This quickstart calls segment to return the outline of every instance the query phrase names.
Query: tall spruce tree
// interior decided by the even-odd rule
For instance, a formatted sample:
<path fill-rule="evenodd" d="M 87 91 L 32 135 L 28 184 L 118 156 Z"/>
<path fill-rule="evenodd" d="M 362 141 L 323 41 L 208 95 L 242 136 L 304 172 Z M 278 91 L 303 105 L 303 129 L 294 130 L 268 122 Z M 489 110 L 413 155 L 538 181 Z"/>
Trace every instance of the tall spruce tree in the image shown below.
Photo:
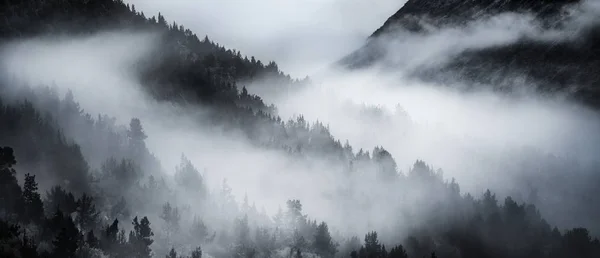
<path fill-rule="evenodd" d="M 80 227 L 82 231 L 87 231 L 94 230 L 97 226 L 99 219 L 99 211 L 97 211 L 94 203 L 94 199 L 90 196 L 84 193 L 77 202 L 77 211 L 76 224 Z"/>
<path fill-rule="evenodd" d="M 327 258 L 333 257 L 337 251 L 337 244 L 333 240 L 330 234 L 328 226 L 325 222 L 321 222 L 317 227 L 313 242 L 313 248 L 316 252 L 318 254 L 322 257 Z"/>
<path fill-rule="evenodd" d="M 16 172 L 13 167 L 17 163 L 14 154 L 13 149 L 9 147 L 0 147 L 0 214 L 2 214 L 8 218 L 16 218 L 22 211 L 23 206 L 22 191 L 18 183 L 16 176 Z"/>
<path fill-rule="evenodd" d="M 35 175 L 26 174 L 25 177 L 23 191 L 23 195 L 24 207 L 25 213 L 23 217 L 25 221 L 39 223 L 43 220 L 44 216 L 44 210 L 43 203 L 40 196 L 38 192 L 38 185 L 35 179 Z"/>
<path fill-rule="evenodd" d="M 147 217 L 143 217 L 139 222 L 137 215 L 133 220 L 133 230 L 130 232 L 129 243 L 131 247 L 131 253 L 132 257 L 139 258 L 147 258 L 152 256 L 152 250 L 149 246 L 155 241 L 151 238 L 155 235 L 150 227 L 150 223 Z"/>

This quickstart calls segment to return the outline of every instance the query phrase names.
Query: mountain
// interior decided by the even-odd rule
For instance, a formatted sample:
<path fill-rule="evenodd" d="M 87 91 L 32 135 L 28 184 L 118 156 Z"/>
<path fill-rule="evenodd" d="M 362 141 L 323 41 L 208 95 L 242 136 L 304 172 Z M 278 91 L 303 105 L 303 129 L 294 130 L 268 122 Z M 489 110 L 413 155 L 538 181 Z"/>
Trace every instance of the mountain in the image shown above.
<path fill-rule="evenodd" d="M 245 87 L 237 85 L 238 82 L 268 78 L 270 85 L 277 85 L 275 90 L 288 90 L 305 84 L 305 80 L 292 79 L 289 75 L 283 73 L 273 61 L 263 63 L 252 56 L 244 56 L 237 50 L 227 49 L 205 36 L 199 38 L 196 34 L 175 22 L 169 24 L 161 13 L 149 17 L 122 1 L 108 0 L 89 1 L 81 0 L 46 1 L 27 0 L 29 1 L 7 1 L 0 3 L 0 43 L 37 36 L 76 35 L 87 35 L 108 30 L 119 31 L 149 31 L 160 33 L 159 46 L 152 56 L 140 63 L 141 71 L 140 79 L 146 91 L 160 101 L 176 103 L 183 106 L 200 107 L 209 107 L 212 111 L 208 116 L 209 124 L 218 125 L 230 131 L 241 131 L 255 144 L 297 153 L 323 152 L 333 148 L 339 157 L 344 155 L 341 142 L 333 138 L 320 122 L 312 125 L 300 118 L 296 121 L 285 121 L 278 117 L 275 106 L 264 103 L 260 96 L 249 94 Z M 312 132 L 322 138 L 331 140 L 322 146 L 308 142 Z"/>
<path fill-rule="evenodd" d="M 465 85 L 469 88 L 490 85 L 497 90 L 505 90 L 512 87 L 507 79 L 519 76 L 525 77 L 528 84 L 543 93 L 562 94 L 596 108 L 600 108 L 600 90 L 596 85 L 600 77 L 595 71 L 600 70 L 600 23 L 594 21 L 583 26 L 565 27 L 586 12 L 586 2 L 579 0 L 561 0 L 557 1 L 535 0 L 524 1 L 510 0 L 472 0 L 468 1 L 418 0 L 410 0 L 370 36 L 365 46 L 339 61 L 344 66 L 354 69 L 370 67 L 395 51 L 411 51 L 410 47 L 397 49 L 391 49 L 386 43 L 390 38 L 433 35 L 441 30 L 449 28 L 459 28 L 503 14 L 517 14 L 530 15 L 538 29 L 546 32 L 568 28 L 572 30 L 578 29 L 576 36 L 559 40 L 543 40 L 533 36 L 523 35 L 513 42 L 481 47 L 464 47 L 446 62 L 424 65 L 409 74 L 423 80 L 446 84 Z"/>
<path fill-rule="evenodd" d="M 400 10 L 387 19 L 383 25 L 373 33 L 371 37 L 376 37 L 383 34 L 388 33 L 396 29 L 402 28 L 413 31 L 422 31 L 423 28 L 419 21 L 425 19 L 439 26 L 444 26 L 462 24 L 475 19 L 507 12 L 532 12 L 542 19 L 548 18 L 559 14 L 562 8 L 566 5 L 580 2 L 582 0 L 559 0 L 555 1 L 541 0 L 470 0 L 466 1 L 452 0 L 409 0 Z"/>
<path fill-rule="evenodd" d="M 132 118 L 127 126 L 116 124 L 116 120 L 106 115 L 93 116 L 85 113 L 70 91 L 61 99 L 55 89 L 44 85 L 29 88 L 7 78 L 0 82 L 0 257 L 55 258 L 78 257 L 219 257 L 366 257 L 389 258 L 425 257 L 548 257 L 599 257 L 600 243 L 586 228 L 571 228 L 562 232 L 545 219 L 535 205 L 513 197 L 500 198 L 488 190 L 477 198 L 461 191 L 458 182 L 444 179 L 443 173 L 418 160 L 403 174 L 390 154 L 383 147 L 375 147 L 372 152 L 360 150 L 356 153 L 348 142 L 344 146 L 331 135 L 327 126 L 320 122 L 311 124 L 301 116 L 295 120 L 283 121 L 277 116 L 275 107 L 264 103 L 261 98 L 236 85 L 240 81 L 268 76 L 283 88 L 302 85 L 279 70 L 275 62 L 266 64 L 204 38 L 200 39 L 191 31 L 175 23 L 169 25 L 161 14 L 150 18 L 119 0 L 60 0 L 55 1 L 9 0 L 0 3 L 0 41 L 5 42 L 44 35 L 88 35 L 105 30 L 162 32 L 159 51 L 140 65 L 142 85 L 158 100 L 192 110 L 208 106 L 215 110 L 209 117 L 198 117 L 199 122 L 229 131 L 240 131 L 257 146 L 284 149 L 295 163 L 309 164 L 302 172 L 315 175 L 308 180 L 288 166 L 279 166 L 262 182 L 277 181 L 276 174 L 286 174 L 302 192 L 319 192 L 318 208 L 334 214 L 336 229 L 309 216 L 299 200 L 291 199 L 273 218 L 260 211 L 246 197 L 240 205 L 233 195 L 231 187 L 224 180 L 221 188 L 209 189 L 204 176 L 184 154 L 174 173 L 167 172 L 146 146 L 146 139 L 161 136 L 146 134 L 141 119 Z M 208 144 L 211 149 L 193 154 L 218 158 L 224 170 L 232 169 L 225 164 L 239 162 L 224 145 Z M 335 234 L 338 229 L 351 228 L 350 232 L 361 231 L 366 225 L 369 230 L 362 241 L 355 235 Z M 577 170 L 567 162 L 551 158 L 567 168 L 549 163 L 557 172 Z M 595 207 L 597 194 L 577 195 L 589 207 Z M 573 218 L 578 212 L 562 200 L 556 202 Z M 240 167 L 236 174 L 247 180 L 253 167 Z M 257 159 L 255 163 L 273 162 L 244 152 L 244 159 Z M 321 170 L 318 162 L 326 159 L 333 164 Z M 161 147 L 177 153 L 176 144 Z M 224 147 L 230 152 L 220 154 L 212 151 Z M 334 180 L 327 181 L 336 170 L 342 170 Z M 286 195 L 295 194 L 293 189 L 283 189 Z M 210 173 L 214 176 L 222 172 L 220 167 Z M 540 202 L 535 193 L 530 202 Z M 560 179 L 562 187 L 572 187 Z M 316 202 L 310 198 L 301 202 Z M 287 155 L 276 156 L 286 160 Z"/>

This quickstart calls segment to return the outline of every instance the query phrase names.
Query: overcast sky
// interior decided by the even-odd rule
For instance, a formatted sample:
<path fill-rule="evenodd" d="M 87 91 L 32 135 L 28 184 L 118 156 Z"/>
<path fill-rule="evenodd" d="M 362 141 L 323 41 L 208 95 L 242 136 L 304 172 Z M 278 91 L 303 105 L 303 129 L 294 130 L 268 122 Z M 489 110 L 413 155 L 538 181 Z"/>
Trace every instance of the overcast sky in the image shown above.
<path fill-rule="evenodd" d="M 148 18 L 161 12 L 170 23 L 174 21 L 192 30 L 200 37 L 207 35 L 213 40 L 226 47 L 240 50 L 243 55 L 254 56 L 265 62 L 272 60 L 276 61 L 281 69 L 295 77 L 304 77 L 329 64 L 362 45 L 367 37 L 404 4 L 407 0 L 379 0 L 375 1 L 355 0 L 169 0 L 126 0 L 125 2 L 135 4 L 137 11 L 143 11 Z"/>

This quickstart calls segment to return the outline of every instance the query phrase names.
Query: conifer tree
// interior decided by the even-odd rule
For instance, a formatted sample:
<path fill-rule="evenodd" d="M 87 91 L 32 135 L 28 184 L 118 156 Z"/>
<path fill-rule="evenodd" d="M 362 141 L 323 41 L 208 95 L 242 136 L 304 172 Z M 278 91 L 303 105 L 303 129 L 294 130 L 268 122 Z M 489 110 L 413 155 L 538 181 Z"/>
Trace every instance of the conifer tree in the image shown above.
<path fill-rule="evenodd" d="M 80 234 L 70 217 L 64 217 L 63 221 L 62 226 L 58 234 L 52 242 L 54 247 L 53 252 L 53 257 L 59 258 L 71 258 L 75 257 L 76 252 L 80 242 Z"/>
<path fill-rule="evenodd" d="M 97 211 L 92 197 L 84 193 L 81 198 L 77 202 L 77 216 L 76 221 L 79 227 L 84 231 L 88 231 L 92 230 L 96 228 L 99 217 L 99 212 Z"/>
<path fill-rule="evenodd" d="M 176 167 L 175 178 L 176 182 L 185 189 L 190 192 L 193 192 L 199 195 L 198 197 L 202 198 L 206 198 L 207 190 L 204 181 L 200 172 L 196 169 L 188 158 L 184 155 L 182 155 L 180 164 Z"/>
<path fill-rule="evenodd" d="M 378 235 L 377 232 L 373 231 L 368 233 L 367 233 L 364 240 L 364 247 L 366 254 L 368 258 L 374 258 L 379 257 L 382 251 L 381 247 L 382 247 L 378 239 Z"/>
<path fill-rule="evenodd" d="M 58 207 L 64 214 L 70 214 L 76 211 L 77 207 L 77 203 L 74 196 L 71 192 L 68 192 L 63 188 L 59 186 L 55 186 L 50 189 L 51 190 L 46 192 L 45 202 L 44 203 L 46 212 L 50 212 L 55 211 Z"/>
<path fill-rule="evenodd" d="M 406 251 L 402 245 L 398 245 L 398 246 L 393 247 L 390 251 L 388 255 L 389 258 L 408 258 L 408 255 Z"/>
<path fill-rule="evenodd" d="M 165 258 L 178 258 L 177 256 L 177 252 L 175 250 L 173 246 L 170 251 L 166 256 Z"/>
<path fill-rule="evenodd" d="M 209 235 L 208 229 L 206 225 L 203 221 L 202 219 L 197 216 L 195 216 L 191 226 L 190 233 L 192 237 L 201 243 L 205 243 L 208 239 Z"/>
<path fill-rule="evenodd" d="M 22 212 L 23 205 L 22 192 L 21 188 L 18 183 L 16 176 L 15 177 L 16 171 L 11 167 L 17 164 L 11 147 L 0 147 L 0 214 L 5 214 L 11 217 L 16 216 Z"/>
<path fill-rule="evenodd" d="M 21 247 L 20 246 L 19 251 L 21 255 L 21 257 L 34 258 L 39 257 L 39 255 L 37 251 L 37 246 L 35 242 L 25 233 L 23 235 Z M 0 254 L 2 253 L 0 250 Z"/>
<path fill-rule="evenodd" d="M 134 229 L 130 233 L 129 242 L 131 249 L 132 257 L 137 258 L 146 258 L 151 257 L 152 253 L 150 246 L 155 241 L 151 238 L 155 235 L 150 227 L 150 223 L 147 217 L 143 217 L 138 223 L 138 217 L 136 216 L 133 220 L 132 225 L 133 223 Z"/>
<path fill-rule="evenodd" d="M 337 244 L 333 240 L 331 236 L 327 225 L 325 222 L 321 222 L 317 227 L 317 228 L 313 243 L 313 248 L 316 252 L 318 254 L 322 257 L 333 257 L 337 251 Z"/>
<path fill-rule="evenodd" d="M 202 254 L 203 254 L 201 247 L 199 247 L 201 246 L 197 247 L 193 250 L 191 254 L 191 258 L 202 258 Z"/>
<path fill-rule="evenodd" d="M 132 118 L 130 122 L 128 133 L 131 149 L 132 147 L 133 154 L 135 158 L 140 158 L 143 150 L 145 149 L 145 139 L 147 139 L 147 136 L 142 126 L 141 121 L 137 118 Z"/>
<path fill-rule="evenodd" d="M 162 210 L 162 214 L 161 212 L 160 218 L 164 220 L 165 229 L 166 229 L 168 235 L 166 236 L 169 238 L 179 230 L 179 224 L 181 217 L 181 216 L 177 207 L 173 208 L 169 202 L 168 202 L 163 205 Z"/>
<path fill-rule="evenodd" d="M 23 199 L 24 203 L 25 213 L 24 219 L 27 221 L 32 221 L 37 223 L 41 222 L 44 217 L 44 210 L 43 205 L 38 189 L 37 183 L 35 180 L 35 175 L 25 174 L 25 180 L 23 190 Z"/>

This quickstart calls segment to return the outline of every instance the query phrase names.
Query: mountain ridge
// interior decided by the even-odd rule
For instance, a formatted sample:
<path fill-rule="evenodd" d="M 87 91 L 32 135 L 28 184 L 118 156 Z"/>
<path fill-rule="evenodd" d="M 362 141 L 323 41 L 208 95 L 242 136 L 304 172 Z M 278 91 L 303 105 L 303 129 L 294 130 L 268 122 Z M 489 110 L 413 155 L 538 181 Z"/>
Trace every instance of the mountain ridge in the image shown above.
<path fill-rule="evenodd" d="M 600 26 L 598 22 L 590 24 L 589 28 L 581 28 L 577 37 L 552 42 L 539 40 L 522 35 L 513 43 L 474 49 L 465 49 L 445 63 L 426 66 L 408 75 L 430 82 L 448 85 L 467 85 L 467 89 L 475 89 L 488 84 L 493 90 L 504 90 L 514 87 L 504 79 L 516 76 L 524 76 L 529 85 L 538 92 L 562 95 L 596 109 L 600 108 L 600 92 L 597 87 L 600 77 L 593 72 L 600 69 L 600 39 L 597 35 L 600 30 Z M 542 0 L 520 1 L 511 0 L 451 1 L 432 0 L 428 1 L 410 0 L 393 15 L 367 39 L 365 45 L 340 60 L 338 64 L 351 69 L 360 69 L 370 67 L 395 51 L 411 51 L 410 49 L 390 50 L 387 44 L 387 37 L 393 37 L 401 34 L 405 37 L 435 34 L 437 29 L 446 28 L 461 28 L 470 23 L 474 23 L 501 14 L 526 14 L 532 16 L 540 30 L 547 31 L 564 27 L 566 23 L 574 20 L 578 14 L 568 13 L 566 8 L 573 8 L 580 12 L 584 11 L 586 1 L 574 0 L 546 1 Z M 395 67 L 385 67 L 393 70 Z"/>
<path fill-rule="evenodd" d="M 370 37 L 376 37 L 389 31 L 395 25 L 406 26 L 405 28 L 409 30 L 418 31 L 422 29 L 418 25 L 413 23 L 415 16 L 425 17 L 442 21 L 446 23 L 459 23 L 469 19 L 477 18 L 486 15 L 492 15 L 507 12 L 530 12 L 534 13 L 541 18 L 546 18 L 558 14 L 563 7 L 567 5 L 581 2 L 581 0 L 560 0 L 556 1 L 538 0 L 527 0 L 523 1 L 517 0 L 469 0 L 465 1 L 455 0 L 429 0 L 425 1 L 419 0 L 410 0 L 394 14 L 385 21 L 383 25 L 374 32 Z M 403 22 L 412 21 L 406 24 L 397 24 Z"/>

